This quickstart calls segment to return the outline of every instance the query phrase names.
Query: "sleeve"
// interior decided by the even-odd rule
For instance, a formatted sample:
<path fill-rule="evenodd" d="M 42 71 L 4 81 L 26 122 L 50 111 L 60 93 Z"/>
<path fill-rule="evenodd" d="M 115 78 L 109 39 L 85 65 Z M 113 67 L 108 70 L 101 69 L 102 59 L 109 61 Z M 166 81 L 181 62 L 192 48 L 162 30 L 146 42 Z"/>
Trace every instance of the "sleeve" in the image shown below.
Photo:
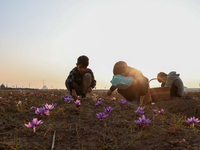
<path fill-rule="evenodd" d="M 161 84 L 161 87 L 164 87 L 165 85 L 165 83 L 163 81 Z"/>
<path fill-rule="evenodd" d="M 110 87 L 110 89 L 112 92 L 116 89 L 118 88 L 113 85 Z"/>
<path fill-rule="evenodd" d="M 74 89 L 73 83 L 75 78 L 76 71 L 74 70 L 75 69 L 71 70 L 67 79 L 67 83 L 70 89 L 71 92 L 73 88 Z"/>
<path fill-rule="evenodd" d="M 90 72 L 90 73 L 92 77 L 92 82 L 90 86 L 90 87 L 94 88 L 96 85 L 96 81 L 94 77 L 94 75 L 91 69 Z"/>
<path fill-rule="evenodd" d="M 171 86 L 171 82 L 167 77 L 166 84 L 163 86 L 167 87 Z"/>

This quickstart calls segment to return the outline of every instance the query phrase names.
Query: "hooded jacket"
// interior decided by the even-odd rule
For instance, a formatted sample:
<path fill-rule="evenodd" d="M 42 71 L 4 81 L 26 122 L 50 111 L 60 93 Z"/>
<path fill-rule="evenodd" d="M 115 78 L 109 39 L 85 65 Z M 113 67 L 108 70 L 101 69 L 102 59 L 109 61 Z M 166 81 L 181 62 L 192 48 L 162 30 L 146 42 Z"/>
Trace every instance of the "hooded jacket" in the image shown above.
<path fill-rule="evenodd" d="M 167 75 L 167 80 L 165 86 L 171 86 L 173 84 L 177 86 L 178 88 L 178 94 L 181 96 L 183 96 L 184 90 L 184 86 L 182 81 L 180 77 L 178 76 L 180 75 L 175 73 L 177 72 L 173 71 L 171 72 Z"/>

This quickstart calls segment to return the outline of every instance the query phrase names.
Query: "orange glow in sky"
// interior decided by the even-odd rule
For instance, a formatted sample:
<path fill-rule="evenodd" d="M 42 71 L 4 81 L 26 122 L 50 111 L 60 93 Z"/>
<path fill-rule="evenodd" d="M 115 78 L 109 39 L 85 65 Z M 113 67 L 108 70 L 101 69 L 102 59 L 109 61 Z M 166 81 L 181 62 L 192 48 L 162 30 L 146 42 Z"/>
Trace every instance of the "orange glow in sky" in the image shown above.
<path fill-rule="evenodd" d="M 65 89 L 65 81 L 72 68 L 75 67 L 77 58 L 81 55 L 87 55 L 90 60 L 89 68 L 93 70 L 97 83 L 97 89 L 109 88 L 111 84 L 113 66 L 118 60 L 126 61 L 128 65 L 142 71 L 144 75 L 150 79 L 156 77 L 158 72 L 166 72 L 175 71 L 180 74 L 185 86 L 191 88 L 198 88 L 200 79 L 199 51 L 200 47 L 200 1 L 194 0 L 187 1 L 175 0 L 144 0 L 140 1 L 136 0 L 120 0 L 116 1 L 110 0 L 95 1 L 91 0 L 65 1 L 51 1 L 47 0 L 25 1 L 20 0 L 14 1 L 0 0 L 0 7 L 0 84 L 4 84 L 10 86 L 41 88 L 44 84 L 49 88 L 58 88 Z M 160 86 L 156 81 L 149 86 Z"/>

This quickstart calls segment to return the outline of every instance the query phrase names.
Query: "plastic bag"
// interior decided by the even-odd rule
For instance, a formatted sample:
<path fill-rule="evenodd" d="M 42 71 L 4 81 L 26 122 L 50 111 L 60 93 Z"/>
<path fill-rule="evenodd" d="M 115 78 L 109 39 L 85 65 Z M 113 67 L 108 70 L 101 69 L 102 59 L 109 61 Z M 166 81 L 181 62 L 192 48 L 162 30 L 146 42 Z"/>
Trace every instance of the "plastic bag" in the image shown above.
<path fill-rule="evenodd" d="M 111 81 L 110 80 L 111 84 L 120 89 L 126 89 L 131 85 L 134 80 L 134 78 L 132 77 L 126 77 L 119 75 L 114 75 Z"/>

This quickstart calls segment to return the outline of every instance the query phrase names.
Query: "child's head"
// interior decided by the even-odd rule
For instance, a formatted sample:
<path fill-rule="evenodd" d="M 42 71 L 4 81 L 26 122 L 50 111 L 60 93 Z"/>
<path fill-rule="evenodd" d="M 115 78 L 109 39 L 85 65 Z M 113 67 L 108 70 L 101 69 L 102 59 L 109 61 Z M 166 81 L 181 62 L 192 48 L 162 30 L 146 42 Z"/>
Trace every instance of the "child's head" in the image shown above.
<path fill-rule="evenodd" d="M 83 55 L 81 56 L 77 59 L 77 63 L 76 63 L 78 70 L 80 73 L 81 74 L 85 73 L 86 70 L 88 65 L 89 65 L 89 58 L 86 56 Z"/>
<path fill-rule="evenodd" d="M 118 74 L 124 76 L 127 74 L 128 67 L 126 63 L 127 62 L 121 61 L 117 62 L 114 66 L 113 70 L 113 74 L 116 75 Z"/>
<path fill-rule="evenodd" d="M 167 74 L 163 72 L 161 72 L 157 74 L 157 78 L 158 82 L 166 82 L 167 78 Z"/>

